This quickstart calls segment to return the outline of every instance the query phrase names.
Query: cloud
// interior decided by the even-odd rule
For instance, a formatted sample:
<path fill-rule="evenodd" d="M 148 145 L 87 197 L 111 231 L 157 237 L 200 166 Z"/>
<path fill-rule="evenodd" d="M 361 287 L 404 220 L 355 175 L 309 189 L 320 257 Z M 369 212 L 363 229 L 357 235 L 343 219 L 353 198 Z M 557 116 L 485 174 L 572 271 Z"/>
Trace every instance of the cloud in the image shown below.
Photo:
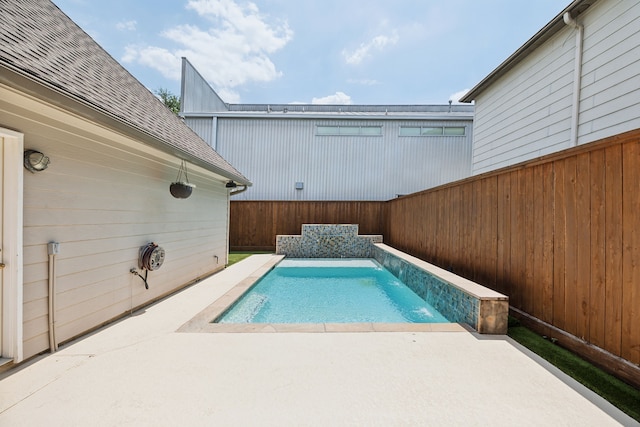
<path fill-rule="evenodd" d="M 378 85 L 381 83 L 380 82 L 374 79 L 348 79 L 348 83 L 361 85 L 366 86 L 371 86 Z"/>
<path fill-rule="evenodd" d="M 239 94 L 235 91 L 231 89 L 224 87 L 218 90 L 217 89 L 217 93 L 224 102 L 232 104 L 237 104 L 241 102 L 241 99 Z"/>
<path fill-rule="evenodd" d="M 166 49 L 157 47 L 146 47 L 139 49 L 132 46 L 127 46 L 122 61 L 128 63 L 134 61 L 146 66 L 157 69 L 164 77 L 175 80 L 179 80 L 181 76 L 181 57 L 175 55 Z"/>
<path fill-rule="evenodd" d="M 133 20 L 128 20 L 130 21 L 125 21 L 117 23 L 115 28 L 119 31 L 136 31 L 137 21 Z"/>
<path fill-rule="evenodd" d="M 460 103 L 459 100 L 461 98 L 468 93 L 470 89 L 468 88 L 467 88 L 450 95 L 449 100 L 454 101 L 452 102 L 456 104 Z"/>
<path fill-rule="evenodd" d="M 240 97 L 233 88 L 251 82 L 266 82 L 276 79 L 282 75 L 271 60 L 269 55 L 283 48 L 293 37 L 293 32 L 286 22 L 269 22 L 254 3 L 240 5 L 232 0 L 190 0 L 187 5 L 187 9 L 192 10 L 212 24 L 207 29 L 194 25 L 177 25 L 161 33 L 163 38 L 173 43 L 178 48 L 169 48 L 157 46 L 127 46 L 122 62 L 136 62 L 157 70 L 168 78 L 180 80 L 180 57 L 187 57 L 207 80 L 214 85 L 217 91 L 226 95 L 225 102 L 236 102 Z"/>
<path fill-rule="evenodd" d="M 358 65 L 367 58 L 373 55 L 374 51 L 383 51 L 387 46 L 396 44 L 400 38 L 395 30 L 390 36 L 383 35 L 379 35 L 375 37 L 367 43 L 362 43 L 358 48 L 353 51 L 343 50 L 342 54 L 346 62 L 351 65 Z"/>
<path fill-rule="evenodd" d="M 352 104 L 351 97 L 343 92 L 336 92 L 335 94 L 320 98 L 312 98 L 312 104 L 320 104 L 341 105 L 348 105 Z"/>

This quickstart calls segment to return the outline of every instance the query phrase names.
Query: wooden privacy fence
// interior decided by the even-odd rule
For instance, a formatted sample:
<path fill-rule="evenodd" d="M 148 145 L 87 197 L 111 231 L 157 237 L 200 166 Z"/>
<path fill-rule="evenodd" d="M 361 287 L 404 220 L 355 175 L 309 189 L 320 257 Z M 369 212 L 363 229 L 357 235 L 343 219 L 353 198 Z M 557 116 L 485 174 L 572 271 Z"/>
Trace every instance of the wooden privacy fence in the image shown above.
<path fill-rule="evenodd" d="M 302 224 L 359 224 L 359 234 L 384 234 L 383 213 L 385 202 L 358 201 L 354 202 L 336 201 L 233 201 L 230 205 L 230 234 L 229 238 L 231 250 L 275 250 L 275 235 L 300 235 Z"/>
<path fill-rule="evenodd" d="M 508 295 L 511 306 L 578 338 L 585 345 L 577 351 L 589 352 L 592 344 L 632 363 L 632 382 L 640 383 L 637 366 L 640 362 L 640 130 L 571 149 L 532 161 L 385 202 L 341 202 L 235 201 L 231 203 L 230 249 L 274 249 L 276 234 L 299 234 L 303 223 L 357 223 L 361 234 L 382 234 L 388 244 Z"/>
<path fill-rule="evenodd" d="M 384 238 L 388 244 L 446 268 L 509 296 L 511 306 L 635 364 L 640 364 L 640 132 L 636 131 L 545 157 L 538 160 L 390 201 L 386 216 L 387 226 Z"/>

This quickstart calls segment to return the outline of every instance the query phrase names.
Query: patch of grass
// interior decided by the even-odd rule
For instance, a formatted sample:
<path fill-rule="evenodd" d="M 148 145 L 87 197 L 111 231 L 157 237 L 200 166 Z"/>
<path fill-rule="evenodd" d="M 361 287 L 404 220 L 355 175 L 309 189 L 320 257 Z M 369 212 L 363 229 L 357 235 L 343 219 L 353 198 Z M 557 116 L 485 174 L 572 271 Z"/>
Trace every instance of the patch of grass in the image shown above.
<path fill-rule="evenodd" d="M 564 372 L 602 397 L 636 420 L 640 421 L 640 390 L 635 388 L 600 369 L 569 351 L 535 333 L 514 321 L 510 321 L 508 335 L 519 343 L 540 356 Z"/>
<path fill-rule="evenodd" d="M 273 252 L 263 251 L 256 251 L 248 252 L 236 251 L 238 252 L 233 251 L 235 252 L 230 252 L 228 256 L 228 262 L 227 267 L 240 261 L 252 255 L 257 254 L 264 254 L 271 253 Z"/>

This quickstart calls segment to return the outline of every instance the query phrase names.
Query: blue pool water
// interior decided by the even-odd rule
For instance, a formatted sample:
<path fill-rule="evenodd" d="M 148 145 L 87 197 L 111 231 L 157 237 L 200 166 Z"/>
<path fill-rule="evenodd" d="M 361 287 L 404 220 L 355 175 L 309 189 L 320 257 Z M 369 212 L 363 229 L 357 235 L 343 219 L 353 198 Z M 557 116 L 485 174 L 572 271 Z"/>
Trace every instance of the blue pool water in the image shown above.
<path fill-rule="evenodd" d="M 413 323 L 449 323 L 446 318 L 375 261 L 370 259 L 320 260 L 297 259 L 289 260 L 285 259 L 265 276 L 228 311 L 216 322 L 225 323 L 350 323 L 354 322 Z"/>

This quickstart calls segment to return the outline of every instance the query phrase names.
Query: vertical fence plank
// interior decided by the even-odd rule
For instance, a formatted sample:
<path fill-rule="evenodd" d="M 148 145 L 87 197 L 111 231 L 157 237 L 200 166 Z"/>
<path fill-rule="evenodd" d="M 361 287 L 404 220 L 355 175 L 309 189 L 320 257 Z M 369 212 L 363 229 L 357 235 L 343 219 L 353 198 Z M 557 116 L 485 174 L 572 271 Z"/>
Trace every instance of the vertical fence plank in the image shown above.
<path fill-rule="evenodd" d="M 622 203 L 623 199 L 622 174 L 622 151 L 620 145 L 615 145 L 605 149 L 605 221 L 606 225 L 605 282 L 605 338 L 604 349 L 616 355 L 621 355 L 621 329 L 622 307 Z"/>
<path fill-rule="evenodd" d="M 525 241 L 526 235 L 524 231 L 524 213 L 525 207 L 524 203 L 525 185 L 524 173 L 520 170 L 511 173 L 512 192 L 511 211 L 511 233 L 512 238 L 511 247 L 511 269 L 512 287 L 510 297 L 510 304 L 518 308 L 522 309 L 523 295 L 524 289 L 523 285 L 525 277 Z"/>
<path fill-rule="evenodd" d="M 472 273 L 470 266 L 472 265 L 471 247 L 471 225 L 470 223 L 473 216 L 472 197 L 472 185 L 469 183 L 463 183 L 461 189 L 462 215 L 461 226 L 462 230 L 460 250 L 462 254 L 462 258 L 463 262 L 459 274 L 467 278 L 471 277 Z"/>
<path fill-rule="evenodd" d="M 539 283 L 541 288 L 542 298 L 542 306 L 541 319 L 548 323 L 553 323 L 553 317 L 554 258 L 555 250 L 554 221 L 555 206 L 554 205 L 554 197 L 555 187 L 553 163 L 546 163 L 541 166 L 543 180 L 542 184 L 543 192 L 543 223 L 542 260 L 541 271 L 539 275 Z"/>
<path fill-rule="evenodd" d="M 510 257 L 511 247 L 511 229 L 510 216 L 511 210 L 510 206 L 511 190 L 510 174 L 502 174 L 498 176 L 498 190 L 497 211 L 496 215 L 497 219 L 497 267 L 496 290 L 507 295 L 510 295 L 511 267 Z"/>
<path fill-rule="evenodd" d="M 497 217 L 496 213 L 497 199 L 497 176 L 486 178 L 487 187 L 485 192 L 485 201 L 483 204 L 483 216 L 485 219 L 485 226 L 487 230 L 483 246 L 480 250 L 487 253 L 484 285 L 490 287 L 495 287 L 497 275 Z"/>
<path fill-rule="evenodd" d="M 537 166 L 533 168 L 533 193 L 530 197 L 532 200 L 533 225 L 532 236 L 532 242 L 533 260 L 531 268 L 532 283 L 530 285 L 530 297 L 532 300 L 532 310 L 531 314 L 538 318 L 542 318 L 544 310 L 543 262 L 544 240 L 544 212 L 545 208 L 544 199 L 544 179 L 542 166 Z"/>
<path fill-rule="evenodd" d="M 477 218 L 478 238 L 476 245 L 476 251 L 478 259 L 478 267 L 476 272 L 475 279 L 478 283 L 487 284 L 488 280 L 487 277 L 489 260 L 488 260 L 490 248 L 489 239 L 490 224 L 489 221 L 490 214 L 488 210 L 490 207 L 488 184 L 488 179 L 478 180 L 479 188 L 476 195 L 479 200 L 476 214 Z"/>
<path fill-rule="evenodd" d="M 582 339 L 589 341 L 589 309 L 590 305 L 589 292 L 591 285 L 590 269 L 591 265 L 591 238 L 590 233 L 591 229 L 590 222 L 591 217 L 590 212 L 590 153 L 583 153 L 576 156 L 576 222 L 577 226 L 576 233 L 576 293 L 576 330 L 575 334 Z"/>
<path fill-rule="evenodd" d="M 591 286 L 589 292 L 589 310 L 587 314 L 589 325 L 589 342 L 604 348 L 605 324 L 605 215 L 604 200 L 605 196 L 604 149 L 591 152 L 590 157 L 590 227 L 591 249 L 590 272 Z"/>
<path fill-rule="evenodd" d="M 565 191 L 564 195 L 565 199 L 566 216 L 565 223 L 565 245 L 566 249 L 565 262 L 565 330 L 575 335 L 577 330 L 577 315 L 576 311 L 577 289 L 577 257 L 578 251 L 577 244 L 577 240 L 576 189 L 576 158 L 573 156 L 566 159 L 565 164 L 565 179 L 564 183 Z"/>
<path fill-rule="evenodd" d="M 451 189 L 451 211 L 449 215 L 451 219 L 451 240 L 450 259 L 449 266 L 452 271 L 456 271 L 461 263 L 459 247 L 460 247 L 460 228 L 461 214 L 460 187 L 456 186 Z"/>
<path fill-rule="evenodd" d="M 475 180 L 472 184 L 471 204 L 472 208 L 472 214 L 470 218 L 471 222 L 470 227 L 471 238 L 470 242 L 471 252 L 471 257 L 472 261 L 471 266 L 472 273 L 470 279 L 476 281 L 481 270 L 482 258 L 482 254 L 480 254 L 478 249 L 482 231 L 481 215 L 482 205 L 482 198 L 481 193 L 482 185 L 481 180 Z"/>
<path fill-rule="evenodd" d="M 640 167 L 640 142 L 633 142 L 623 145 L 623 201 L 622 206 L 623 222 L 623 255 L 622 324 L 621 337 L 622 357 L 636 364 L 640 364 L 640 264 L 639 260 L 640 254 Z"/>
<path fill-rule="evenodd" d="M 554 210 L 555 214 L 554 221 L 554 248 L 553 299 L 553 324 L 561 329 L 565 329 L 565 302 L 566 268 L 566 217 L 565 188 L 565 159 L 554 161 Z"/>
<path fill-rule="evenodd" d="M 534 287 L 534 269 L 535 235 L 536 229 L 535 224 L 536 220 L 535 216 L 536 208 L 534 205 L 534 168 L 527 168 L 522 171 L 524 182 L 524 193 L 522 193 L 524 209 L 523 213 L 524 225 L 522 232 L 525 236 L 524 243 L 524 262 L 523 291 L 522 299 L 523 297 L 522 309 L 526 312 L 534 315 L 535 294 Z"/>

